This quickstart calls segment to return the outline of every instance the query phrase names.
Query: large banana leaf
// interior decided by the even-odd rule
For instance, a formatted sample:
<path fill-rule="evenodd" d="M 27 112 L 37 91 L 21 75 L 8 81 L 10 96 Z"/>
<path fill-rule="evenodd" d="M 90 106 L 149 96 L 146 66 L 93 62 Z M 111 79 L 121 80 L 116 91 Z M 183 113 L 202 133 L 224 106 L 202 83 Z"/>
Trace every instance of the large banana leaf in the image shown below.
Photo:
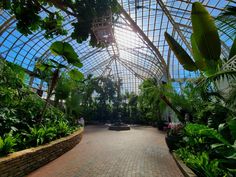
<path fill-rule="evenodd" d="M 69 43 L 65 42 L 57 41 L 53 43 L 50 47 L 50 49 L 53 54 L 63 56 L 64 59 L 68 61 L 67 62 L 73 65 L 78 67 L 82 67 L 83 66 L 79 59 L 77 54 L 74 50 L 72 46 Z"/>
<path fill-rule="evenodd" d="M 194 32 L 191 36 L 191 41 L 192 49 L 193 57 L 197 66 L 199 69 L 199 70 L 204 71 L 206 68 L 206 64 L 205 60 L 201 54 L 198 48 L 194 37 Z"/>
<path fill-rule="evenodd" d="M 69 75 L 73 80 L 77 80 L 78 81 L 83 79 L 84 77 L 84 76 L 81 72 L 76 69 L 71 69 L 73 70 L 69 71 Z"/>
<path fill-rule="evenodd" d="M 194 71 L 198 70 L 198 69 L 195 64 L 194 62 L 188 54 L 175 39 L 166 32 L 165 33 L 165 38 L 169 46 L 172 50 L 180 63 L 183 67 L 185 69 L 189 71 Z"/>
<path fill-rule="evenodd" d="M 191 18 L 195 41 L 201 54 L 206 60 L 210 60 L 217 61 L 220 59 L 221 49 L 221 45 L 218 32 L 213 19 L 205 8 L 202 4 L 198 2 L 194 2 L 192 6 Z"/>
<path fill-rule="evenodd" d="M 236 38 L 235 38 L 232 46 L 229 54 L 229 59 L 236 55 Z"/>

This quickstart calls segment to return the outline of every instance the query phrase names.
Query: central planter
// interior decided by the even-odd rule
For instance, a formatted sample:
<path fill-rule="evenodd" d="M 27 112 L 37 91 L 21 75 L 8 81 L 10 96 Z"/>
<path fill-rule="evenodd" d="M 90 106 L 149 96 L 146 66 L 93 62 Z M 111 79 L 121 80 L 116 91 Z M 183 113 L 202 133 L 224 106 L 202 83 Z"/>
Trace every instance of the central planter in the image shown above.
<path fill-rule="evenodd" d="M 130 130 L 130 126 L 127 124 L 117 123 L 119 124 L 111 124 L 108 129 L 111 130 L 119 131 Z"/>

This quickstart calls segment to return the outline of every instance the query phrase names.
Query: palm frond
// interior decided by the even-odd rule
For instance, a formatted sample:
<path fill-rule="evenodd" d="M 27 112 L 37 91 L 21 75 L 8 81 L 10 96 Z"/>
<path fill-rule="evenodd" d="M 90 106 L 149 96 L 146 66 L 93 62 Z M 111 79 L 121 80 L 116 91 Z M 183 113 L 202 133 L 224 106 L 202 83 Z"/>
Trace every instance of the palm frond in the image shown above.
<path fill-rule="evenodd" d="M 213 84 L 216 84 L 217 81 L 228 81 L 229 84 L 231 82 L 229 81 L 236 80 L 236 71 L 232 70 L 223 70 L 221 71 L 220 71 L 207 77 L 203 77 L 199 78 L 197 85 L 197 87 L 202 87 L 206 88 Z"/>
<path fill-rule="evenodd" d="M 216 20 L 216 24 L 218 28 L 222 33 L 226 35 L 233 40 L 235 40 L 234 39 L 236 35 L 236 6 L 226 6 L 225 11 L 223 11 L 220 15 L 215 18 Z"/>
<path fill-rule="evenodd" d="M 227 104 L 228 105 L 235 108 L 236 106 L 236 85 L 234 84 L 232 85 L 231 86 L 230 91 L 229 91 L 226 102 Z"/>

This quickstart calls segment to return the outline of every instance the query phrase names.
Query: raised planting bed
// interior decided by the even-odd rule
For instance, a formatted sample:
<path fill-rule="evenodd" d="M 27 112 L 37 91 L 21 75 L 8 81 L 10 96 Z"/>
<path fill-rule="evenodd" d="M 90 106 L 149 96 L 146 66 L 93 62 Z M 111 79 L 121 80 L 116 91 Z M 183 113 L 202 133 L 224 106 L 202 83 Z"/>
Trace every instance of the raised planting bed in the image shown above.
<path fill-rule="evenodd" d="M 178 158 L 178 156 L 174 153 L 172 153 L 172 156 L 177 164 L 179 168 L 185 177 L 197 177 L 197 176 L 190 168 L 186 166 L 182 160 Z"/>
<path fill-rule="evenodd" d="M 44 165 L 57 158 L 74 147 L 77 144 L 81 141 L 83 133 L 83 128 L 80 128 L 79 130 L 68 136 L 51 142 L 47 144 L 32 148 L 12 153 L 5 157 L 0 158 L 0 172 L 1 172 L 0 176 L 3 177 L 21 177 L 25 176 L 31 172 Z"/>

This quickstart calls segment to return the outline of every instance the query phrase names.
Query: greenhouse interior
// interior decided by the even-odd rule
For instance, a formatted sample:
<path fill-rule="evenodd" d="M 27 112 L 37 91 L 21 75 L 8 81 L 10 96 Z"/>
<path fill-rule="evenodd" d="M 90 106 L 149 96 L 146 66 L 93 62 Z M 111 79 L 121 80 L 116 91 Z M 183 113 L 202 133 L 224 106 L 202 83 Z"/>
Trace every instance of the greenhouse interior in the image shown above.
<path fill-rule="evenodd" d="M 36 177 L 174 177 L 236 177 L 236 0 L 60 0 L 0 0 L 0 177 L 19 177 L 23 176 Z"/>

